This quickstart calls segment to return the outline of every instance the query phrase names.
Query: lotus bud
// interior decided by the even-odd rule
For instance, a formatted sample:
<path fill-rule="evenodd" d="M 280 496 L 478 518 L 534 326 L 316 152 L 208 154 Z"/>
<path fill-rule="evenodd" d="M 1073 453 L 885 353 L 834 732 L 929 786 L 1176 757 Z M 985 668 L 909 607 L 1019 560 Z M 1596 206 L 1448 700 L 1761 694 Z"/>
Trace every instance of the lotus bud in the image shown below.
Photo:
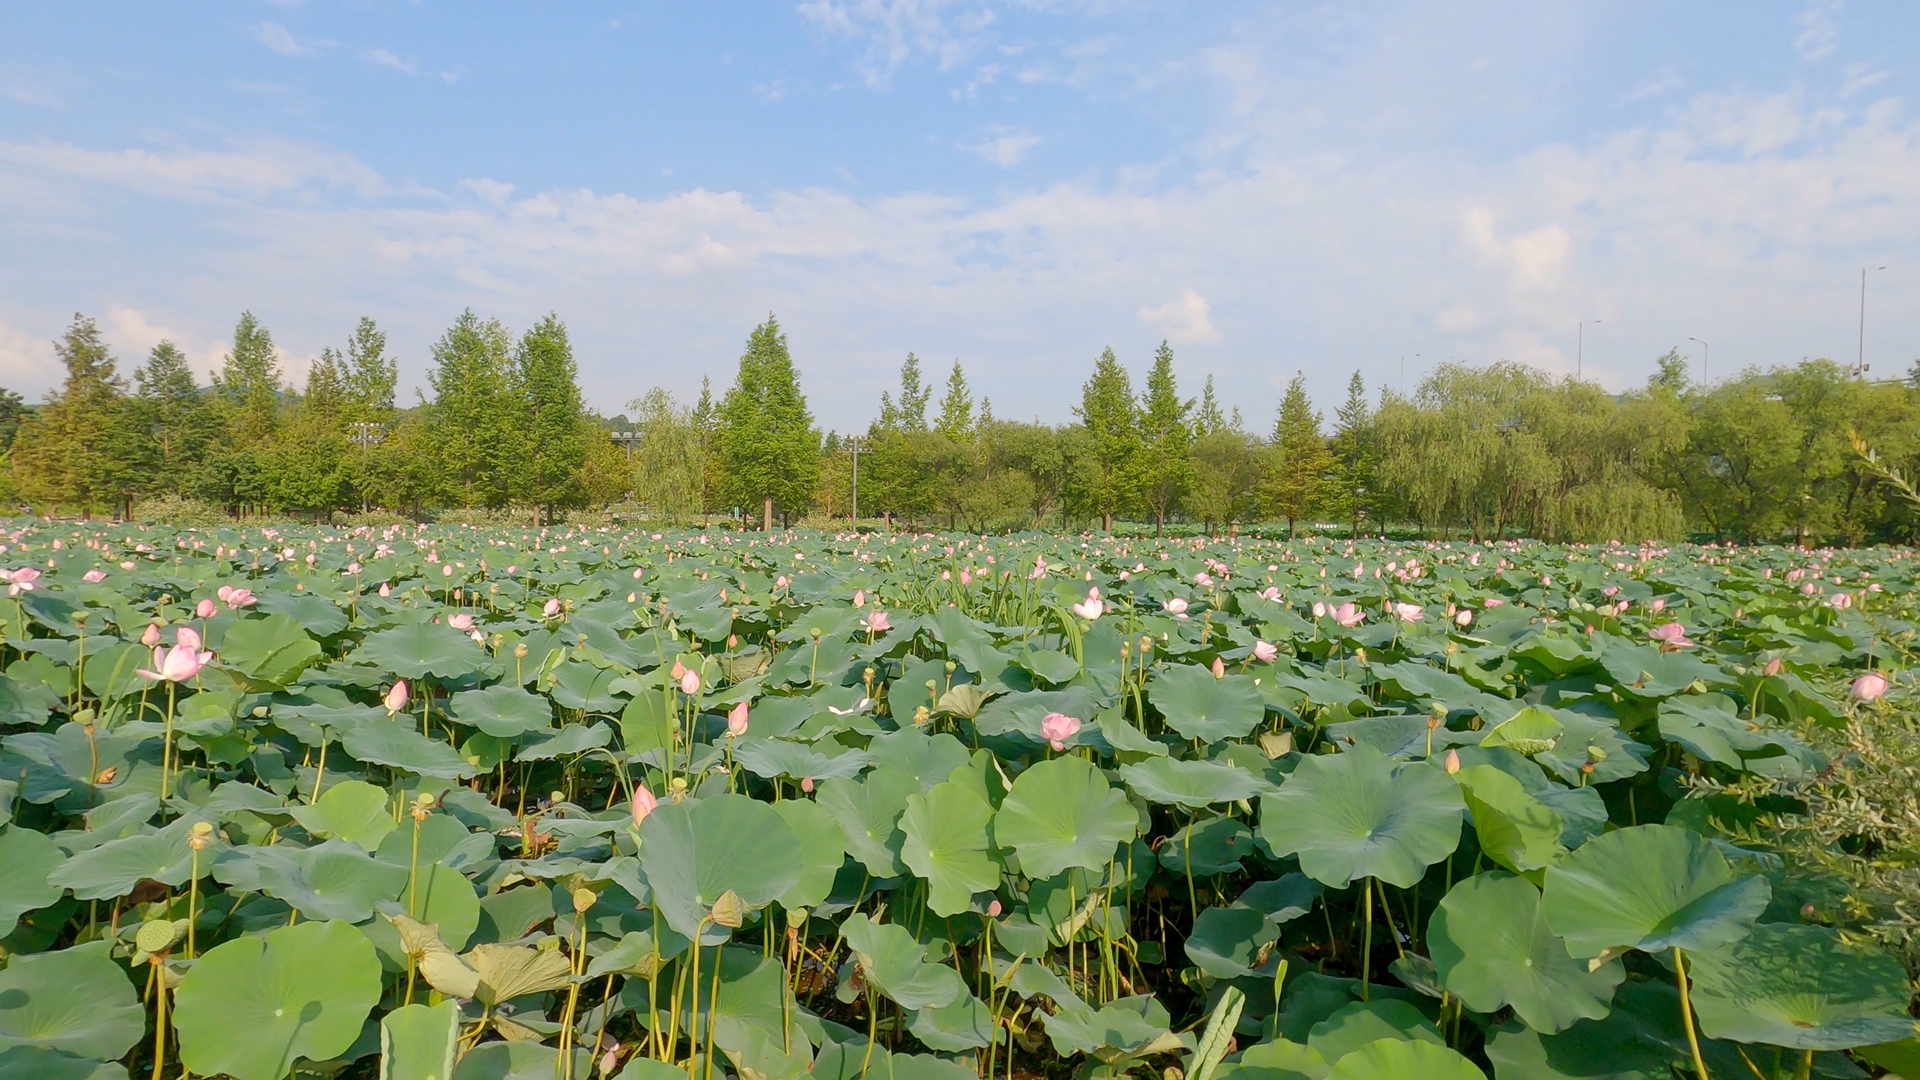
<path fill-rule="evenodd" d="M 809 776 L 802 779 L 800 787 L 804 793 L 812 793 L 815 789 L 815 783 L 813 778 Z"/>
<path fill-rule="evenodd" d="M 1003 910 L 1001 902 L 997 898 L 989 902 L 987 909 L 987 913 L 990 918 L 998 918 L 1001 914 Z"/>
<path fill-rule="evenodd" d="M 636 784 L 631 802 L 631 811 L 634 825 L 637 829 L 647 816 L 657 806 L 657 799 L 646 786 Z"/>
<path fill-rule="evenodd" d="M 571 900 L 574 911 L 578 915 L 584 915 L 597 901 L 597 894 L 590 888 L 581 887 L 571 890 Z"/>
<path fill-rule="evenodd" d="M 390 583 L 382 582 L 379 586 L 377 592 L 379 596 L 385 598 L 391 595 Z"/>
<path fill-rule="evenodd" d="M 682 662 L 677 658 L 673 666 L 670 671 L 670 677 L 676 681 L 680 680 L 685 674 L 687 670 Z"/>
<path fill-rule="evenodd" d="M 218 608 L 212 599 L 202 599 L 196 606 L 196 616 L 203 619 L 214 617 Z"/>
<path fill-rule="evenodd" d="M 1878 699 L 1886 694 L 1890 686 L 1888 679 L 1878 672 L 1868 672 L 1854 681 L 1851 688 L 1853 696 L 1862 701 L 1872 701 Z"/>
<path fill-rule="evenodd" d="M 552 618 L 558 615 L 561 609 L 561 602 L 556 598 L 549 598 L 543 606 L 543 616 L 547 618 Z"/>
<path fill-rule="evenodd" d="M 729 737 L 739 737 L 747 732 L 749 724 L 749 706 L 744 700 L 735 704 L 727 715 L 727 733 Z"/>
<path fill-rule="evenodd" d="M 1768 677 L 1772 677 L 1778 675 L 1781 671 L 1783 667 L 1782 659 L 1778 657 L 1774 657 L 1767 662 L 1763 669 L 1763 674 Z"/>
<path fill-rule="evenodd" d="M 396 715 L 404 710 L 409 700 L 409 689 L 405 680 L 400 680 L 385 694 L 384 703 L 390 715 Z"/>
<path fill-rule="evenodd" d="M 687 669 L 680 678 L 680 687 L 683 693 L 690 697 L 699 693 L 701 686 L 701 681 L 698 673 Z"/>
<path fill-rule="evenodd" d="M 152 648 L 158 645 L 161 639 L 161 631 L 159 625 L 150 623 L 144 632 L 140 640 L 142 645 L 148 648 Z"/>
<path fill-rule="evenodd" d="M 1457 775 L 1461 768 L 1461 764 L 1457 749 L 1450 749 L 1445 759 L 1445 769 L 1449 775 Z"/>

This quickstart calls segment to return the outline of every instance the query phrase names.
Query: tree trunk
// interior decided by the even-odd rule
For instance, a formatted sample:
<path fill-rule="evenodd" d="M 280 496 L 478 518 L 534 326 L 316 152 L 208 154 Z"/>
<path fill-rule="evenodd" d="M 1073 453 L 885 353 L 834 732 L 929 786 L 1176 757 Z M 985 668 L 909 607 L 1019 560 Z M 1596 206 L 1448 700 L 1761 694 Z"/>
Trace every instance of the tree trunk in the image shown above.
<path fill-rule="evenodd" d="M 1112 533 L 1112 524 L 1113 516 L 1111 512 L 1106 512 L 1102 514 L 1103 528 L 1103 532 Z"/>
<path fill-rule="evenodd" d="M 1156 514 L 1156 538 L 1160 538 L 1163 534 L 1165 515 L 1163 511 Z"/>
<path fill-rule="evenodd" d="M 766 496 L 763 505 L 763 531 L 773 532 L 773 509 L 774 501 L 771 496 Z"/>

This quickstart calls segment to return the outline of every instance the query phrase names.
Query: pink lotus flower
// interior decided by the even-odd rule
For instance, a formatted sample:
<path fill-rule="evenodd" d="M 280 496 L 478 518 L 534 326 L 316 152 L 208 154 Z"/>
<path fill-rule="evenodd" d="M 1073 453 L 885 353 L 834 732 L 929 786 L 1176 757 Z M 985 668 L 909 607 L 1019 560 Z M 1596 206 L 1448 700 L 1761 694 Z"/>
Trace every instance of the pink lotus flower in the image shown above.
<path fill-rule="evenodd" d="M 1365 613 L 1352 602 L 1347 602 L 1332 611 L 1333 616 L 1341 627 L 1352 627 L 1360 624 L 1365 618 Z"/>
<path fill-rule="evenodd" d="M 1670 622 L 1654 628 L 1649 631 L 1649 636 L 1660 643 L 1665 647 L 1674 648 L 1691 647 L 1694 643 L 1685 637 L 1685 630 L 1681 623 L 1675 622 Z"/>
<path fill-rule="evenodd" d="M 680 678 L 680 686 L 683 693 L 688 696 L 693 696 L 699 693 L 701 686 L 701 681 L 698 673 L 687 669 Z"/>
<path fill-rule="evenodd" d="M 1177 618 L 1185 618 L 1189 606 L 1187 601 L 1180 597 L 1172 597 L 1163 602 L 1163 609 L 1169 614 Z"/>
<path fill-rule="evenodd" d="M 159 625 L 150 623 L 141 637 L 141 643 L 149 649 L 157 646 L 161 638 L 161 631 Z"/>
<path fill-rule="evenodd" d="M 892 627 L 888 615 L 883 611 L 876 609 L 862 621 L 862 626 L 871 634 L 880 634 L 889 631 Z"/>
<path fill-rule="evenodd" d="M 638 828 L 644 820 L 653 810 L 657 805 L 657 798 L 643 785 L 636 784 L 631 802 L 631 810 L 634 827 Z"/>
<path fill-rule="evenodd" d="M 1877 672 L 1868 672 L 1855 680 L 1851 687 L 1852 696 L 1862 701 L 1874 701 L 1885 695 L 1890 687 L 1889 679 Z"/>
<path fill-rule="evenodd" d="M 377 592 L 379 596 L 385 598 L 390 596 L 391 592 L 390 583 L 382 582 L 379 586 Z"/>
<path fill-rule="evenodd" d="M 543 606 L 543 615 L 547 618 L 552 618 L 558 615 L 561 609 L 561 602 L 556 598 L 549 598 Z"/>
<path fill-rule="evenodd" d="M 1278 658 L 1277 646 L 1272 643 L 1259 639 L 1254 645 L 1252 655 L 1255 660 L 1264 663 L 1272 663 Z"/>
<path fill-rule="evenodd" d="M 1277 602 L 1282 598 L 1281 590 L 1276 586 L 1270 586 L 1256 594 L 1269 601 Z"/>
<path fill-rule="evenodd" d="M 204 619 L 213 617 L 217 612 L 217 605 L 213 599 L 202 599 L 196 606 L 196 613 L 197 617 Z"/>
<path fill-rule="evenodd" d="M 450 617 L 449 624 L 452 628 L 462 631 L 471 631 L 474 627 L 474 620 L 472 614 L 465 612 L 459 612 Z"/>
<path fill-rule="evenodd" d="M 1054 751 L 1064 751 L 1066 740 L 1073 738 L 1083 726 L 1079 719 L 1060 713 L 1049 713 L 1043 719 L 1041 725 L 1041 733 Z"/>
<path fill-rule="evenodd" d="M 815 782 L 811 776 L 802 778 L 801 787 L 803 793 L 811 794 L 815 789 Z"/>
<path fill-rule="evenodd" d="M 865 605 L 865 594 L 864 590 L 856 590 L 852 603 L 852 607 L 859 608 Z"/>
<path fill-rule="evenodd" d="M 1311 610 L 1313 615 L 1316 619 L 1325 617 L 1328 614 L 1329 608 L 1324 602 L 1317 601 L 1313 603 Z"/>
<path fill-rule="evenodd" d="M 35 583 L 41 576 L 41 572 L 37 569 L 30 567 L 26 567 L 4 574 L 0 574 L 0 579 L 4 579 L 9 583 L 8 596 L 16 596 L 25 591 L 32 591 L 37 587 Z"/>
<path fill-rule="evenodd" d="M 1449 749 L 1444 761 L 1445 769 L 1449 775 L 1455 775 L 1461 770 L 1461 761 L 1456 749 Z"/>
<path fill-rule="evenodd" d="M 1193 582 L 1203 587 L 1210 587 L 1213 583 L 1213 578 L 1207 573 L 1203 571 L 1193 575 Z"/>
<path fill-rule="evenodd" d="M 1503 605 L 1506 601 L 1502 598 L 1496 597 L 1491 597 L 1484 599 L 1481 606 L 1485 609 L 1489 609 Z"/>
<path fill-rule="evenodd" d="M 149 680 L 179 683 L 193 679 L 213 658 L 213 653 L 201 650 L 199 636 L 184 627 L 176 634 L 176 643 L 171 649 L 163 650 L 155 645 L 153 653 L 154 670 L 137 669 L 136 674 Z"/>
<path fill-rule="evenodd" d="M 1395 617 L 1404 622 L 1413 622 L 1424 621 L 1424 608 L 1420 605 L 1396 602 L 1391 606 Z"/>
<path fill-rule="evenodd" d="M 408 703 L 410 694 L 408 685 L 405 680 L 399 680 L 389 690 L 384 697 L 384 704 L 390 715 L 396 715 L 404 711 Z"/>
<path fill-rule="evenodd" d="M 1471 624 L 1473 617 L 1473 612 L 1469 609 L 1461 609 L 1454 615 L 1453 620 L 1457 626 L 1464 628 Z"/>
<path fill-rule="evenodd" d="M 1216 656 L 1211 666 L 1211 672 L 1214 678 L 1221 679 L 1225 677 L 1226 671 L 1224 663 L 1220 657 Z"/>
<path fill-rule="evenodd" d="M 1781 671 L 1783 667 L 1783 663 L 1781 657 L 1774 657 L 1769 660 L 1763 668 L 1763 675 L 1767 677 L 1777 676 Z"/>
<path fill-rule="evenodd" d="M 960 576 L 960 581 L 963 586 L 968 586 L 972 584 L 973 577 L 968 569 L 962 569 Z"/>
<path fill-rule="evenodd" d="M 1828 599 L 1829 606 L 1835 610 L 1846 610 L 1854 604 L 1851 594 L 1844 592 L 1838 592 Z"/>
<path fill-rule="evenodd" d="M 749 706 L 744 700 L 732 706 L 727 715 L 727 733 L 729 737 L 739 737 L 747 732 L 749 724 Z"/>
<path fill-rule="evenodd" d="M 680 660 L 676 659 L 670 671 L 670 677 L 676 682 L 681 679 L 687 670 Z"/>
<path fill-rule="evenodd" d="M 1104 611 L 1104 602 L 1095 595 L 1090 595 L 1086 600 L 1072 605 L 1072 610 L 1081 617 L 1089 621 L 1097 620 Z"/>
<path fill-rule="evenodd" d="M 1001 903 L 997 898 L 989 902 L 987 913 L 990 918 L 998 918 L 1004 910 Z"/>
<path fill-rule="evenodd" d="M 104 572 L 96 568 L 88 570 L 82 577 L 83 581 L 90 583 L 97 583 L 104 580 L 107 576 Z"/>

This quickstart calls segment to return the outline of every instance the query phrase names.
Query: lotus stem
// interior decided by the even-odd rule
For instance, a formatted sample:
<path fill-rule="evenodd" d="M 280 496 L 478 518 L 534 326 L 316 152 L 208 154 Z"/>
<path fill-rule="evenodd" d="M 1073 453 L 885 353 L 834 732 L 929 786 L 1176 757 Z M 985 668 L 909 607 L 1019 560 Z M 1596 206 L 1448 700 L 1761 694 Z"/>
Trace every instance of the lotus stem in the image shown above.
<path fill-rule="evenodd" d="M 1362 991 L 1362 1001 L 1370 1001 L 1370 968 L 1373 922 L 1372 879 L 1368 878 L 1363 881 L 1363 952 L 1361 973 Z"/>
<path fill-rule="evenodd" d="M 173 762 L 173 738 L 177 684 L 169 680 L 167 684 L 167 693 L 168 697 L 163 746 L 163 758 L 160 796 L 164 815 L 164 805 L 169 796 Z"/>
<path fill-rule="evenodd" d="M 1689 981 L 1686 974 L 1684 952 L 1679 946 L 1674 946 L 1673 951 L 1683 1024 L 1696 1072 L 1700 1080 L 1711 1080 L 1702 1056 L 1690 1001 Z"/>

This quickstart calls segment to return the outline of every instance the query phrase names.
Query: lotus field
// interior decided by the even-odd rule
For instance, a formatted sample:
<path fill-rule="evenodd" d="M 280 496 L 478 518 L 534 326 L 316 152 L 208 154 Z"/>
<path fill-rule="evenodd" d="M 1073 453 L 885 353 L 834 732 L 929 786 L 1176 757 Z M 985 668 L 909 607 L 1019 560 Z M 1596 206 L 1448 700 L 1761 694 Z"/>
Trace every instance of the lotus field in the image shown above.
<path fill-rule="evenodd" d="M 1208 1080 L 1864 1076 L 1916 1060 L 1906 956 L 1862 928 L 1866 903 L 1774 843 L 1813 799 L 1830 799 L 1846 735 L 1908 726 L 1916 564 L 1905 552 L 1145 539 L 447 528 L 166 530 L 39 522 L 4 533 L 4 678 L 0 680 L 0 1078 L 454 1078 L 914 1078 L 1159 1075 Z"/>

